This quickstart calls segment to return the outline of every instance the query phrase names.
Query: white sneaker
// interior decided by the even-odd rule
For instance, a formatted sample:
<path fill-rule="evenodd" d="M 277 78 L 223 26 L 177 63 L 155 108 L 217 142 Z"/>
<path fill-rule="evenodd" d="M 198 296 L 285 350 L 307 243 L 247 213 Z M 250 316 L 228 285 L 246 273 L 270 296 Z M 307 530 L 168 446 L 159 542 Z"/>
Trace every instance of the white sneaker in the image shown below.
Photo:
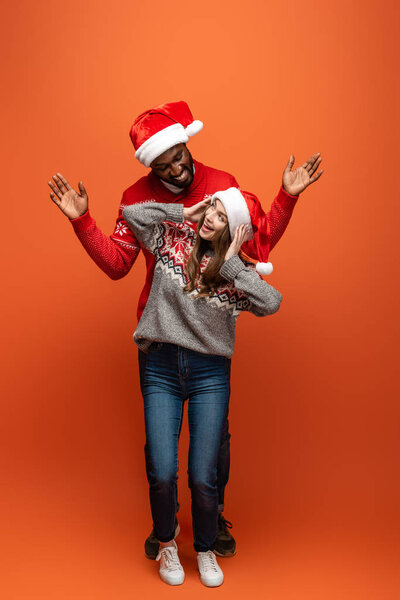
<path fill-rule="evenodd" d="M 201 582 L 206 586 L 211 587 L 215 587 L 219 586 L 223 583 L 224 577 L 223 573 L 221 569 L 218 564 L 215 554 L 210 550 L 206 552 L 198 552 L 197 556 L 198 568 L 199 569 Z"/>
<path fill-rule="evenodd" d="M 160 561 L 159 573 L 162 580 L 169 585 L 181 585 L 184 581 L 185 575 L 178 556 L 178 549 L 174 540 L 173 545 L 161 548 L 155 560 Z"/>

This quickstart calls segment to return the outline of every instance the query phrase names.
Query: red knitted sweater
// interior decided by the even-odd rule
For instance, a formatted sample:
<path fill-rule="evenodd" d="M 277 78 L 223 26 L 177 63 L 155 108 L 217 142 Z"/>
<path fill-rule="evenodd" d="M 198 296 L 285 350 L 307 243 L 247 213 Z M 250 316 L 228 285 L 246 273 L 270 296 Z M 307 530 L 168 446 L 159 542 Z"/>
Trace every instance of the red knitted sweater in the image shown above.
<path fill-rule="evenodd" d="M 176 194 L 166 188 L 157 176 L 151 172 L 140 179 L 126 190 L 123 194 L 118 216 L 113 234 L 108 237 L 99 229 L 88 211 L 79 218 L 71 220 L 75 233 L 90 256 L 99 267 L 112 279 L 120 279 L 128 273 L 142 249 L 145 257 L 147 270 L 145 283 L 140 295 L 137 312 L 138 321 L 146 304 L 150 292 L 155 262 L 154 255 L 145 248 L 141 246 L 128 226 L 122 216 L 122 210 L 127 206 L 138 203 L 151 201 L 169 203 L 173 202 L 182 203 L 186 206 L 191 206 L 216 192 L 233 186 L 239 187 L 237 182 L 233 176 L 227 173 L 204 165 L 194 160 L 195 174 L 191 186 L 180 193 Z M 285 230 L 298 197 L 290 196 L 281 188 L 270 209 L 267 216 L 271 234 L 270 249 L 277 243 Z"/>

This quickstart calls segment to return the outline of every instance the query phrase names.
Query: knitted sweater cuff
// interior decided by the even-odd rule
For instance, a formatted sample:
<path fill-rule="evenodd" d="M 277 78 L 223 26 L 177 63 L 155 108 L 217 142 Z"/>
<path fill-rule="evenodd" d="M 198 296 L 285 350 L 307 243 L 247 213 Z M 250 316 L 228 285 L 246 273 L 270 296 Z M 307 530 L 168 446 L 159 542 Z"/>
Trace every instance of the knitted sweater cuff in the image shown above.
<path fill-rule="evenodd" d="M 299 195 L 295 196 L 293 196 L 286 192 L 282 186 L 281 186 L 278 193 L 277 198 L 278 201 L 281 206 L 285 208 L 292 209 L 293 209 L 299 197 Z"/>
<path fill-rule="evenodd" d="M 229 281 L 233 281 L 235 279 L 239 272 L 246 268 L 243 262 L 238 255 L 234 255 L 227 260 L 227 261 L 223 263 L 222 267 L 220 269 L 220 275 L 225 279 Z"/>
<path fill-rule="evenodd" d="M 89 212 L 89 210 L 87 210 L 83 215 L 77 218 L 73 219 L 70 220 L 75 232 L 77 234 L 86 232 L 94 222 L 94 220 L 91 216 Z"/>
<path fill-rule="evenodd" d="M 172 203 L 170 204 L 164 205 L 165 209 L 166 216 L 164 220 L 177 223 L 184 223 L 183 214 L 184 204 L 178 204 Z"/>

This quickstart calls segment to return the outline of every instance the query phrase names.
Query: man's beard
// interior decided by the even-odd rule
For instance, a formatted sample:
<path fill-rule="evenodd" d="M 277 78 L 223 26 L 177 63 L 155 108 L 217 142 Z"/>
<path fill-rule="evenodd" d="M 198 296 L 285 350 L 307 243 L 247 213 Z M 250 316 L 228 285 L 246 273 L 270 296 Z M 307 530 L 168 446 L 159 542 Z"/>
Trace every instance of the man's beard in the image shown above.
<path fill-rule="evenodd" d="M 188 151 L 190 162 L 190 167 L 184 167 L 184 170 L 188 171 L 189 175 L 187 181 L 183 182 L 175 181 L 172 177 L 171 179 L 167 179 L 159 178 L 161 179 L 167 183 L 171 184 L 179 188 L 184 189 L 188 187 L 192 184 L 194 177 L 194 165 L 192 156 L 189 151 Z"/>

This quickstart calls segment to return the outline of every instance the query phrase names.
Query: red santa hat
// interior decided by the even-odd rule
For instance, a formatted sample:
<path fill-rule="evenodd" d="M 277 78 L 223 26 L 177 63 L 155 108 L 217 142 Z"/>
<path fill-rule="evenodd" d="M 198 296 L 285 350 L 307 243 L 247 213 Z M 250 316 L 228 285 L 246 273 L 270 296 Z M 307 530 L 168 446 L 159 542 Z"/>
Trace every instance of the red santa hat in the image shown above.
<path fill-rule="evenodd" d="M 257 197 L 249 192 L 241 192 L 238 188 L 232 187 L 229 189 L 217 192 L 212 196 L 211 203 L 213 204 L 217 198 L 222 202 L 227 215 L 230 233 L 232 240 L 238 226 L 246 223 L 249 227 L 242 249 L 245 258 L 249 258 L 256 261 L 256 270 L 261 275 L 269 275 L 273 270 L 273 266 L 268 260 L 270 245 L 270 229 L 267 217 Z"/>
<path fill-rule="evenodd" d="M 203 122 L 194 119 L 191 112 L 186 102 L 182 101 L 162 104 L 146 111 L 137 117 L 130 130 L 130 136 L 136 151 L 135 156 L 139 161 L 147 167 L 149 167 L 153 160 L 167 150 L 180 143 L 187 143 L 190 137 L 198 133 L 203 127 Z"/>

